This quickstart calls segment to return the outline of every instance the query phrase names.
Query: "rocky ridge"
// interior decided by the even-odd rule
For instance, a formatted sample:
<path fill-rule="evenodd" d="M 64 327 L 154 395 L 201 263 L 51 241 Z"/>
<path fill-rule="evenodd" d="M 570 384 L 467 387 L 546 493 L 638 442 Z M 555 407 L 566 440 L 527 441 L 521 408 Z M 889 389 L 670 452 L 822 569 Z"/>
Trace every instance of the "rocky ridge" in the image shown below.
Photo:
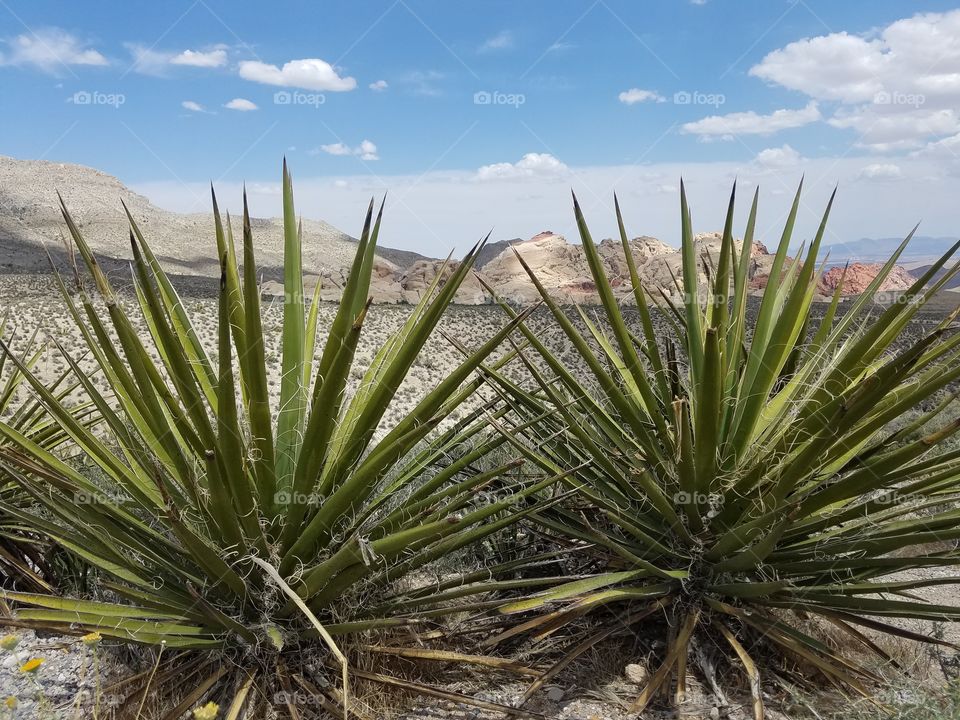
<path fill-rule="evenodd" d="M 160 209 L 112 176 L 94 169 L 72 164 L 14 159 L 0 156 L 0 273 L 32 273 L 48 271 L 47 250 L 61 263 L 66 261 L 63 239 L 66 232 L 57 200 L 58 191 L 85 237 L 106 267 L 125 277 L 130 254 L 127 222 L 120 200 L 124 203 L 170 274 L 213 279 L 219 276 L 219 264 L 212 250 L 212 217 L 211 213 L 180 214 Z M 493 302 L 484 282 L 501 298 L 520 304 L 536 302 L 539 297 L 517 257 L 518 253 L 554 297 L 562 303 L 594 303 L 599 300 L 582 247 L 546 230 L 525 241 L 498 241 L 483 248 L 474 271 L 456 294 L 455 302 L 471 306 Z M 323 221 L 303 219 L 305 291 L 311 293 L 319 282 L 322 300 L 339 300 L 358 241 Z M 375 303 L 417 303 L 440 271 L 446 280 L 457 265 L 405 251 L 378 247 L 370 293 Z M 681 251 L 655 238 L 640 235 L 629 242 L 642 284 L 648 293 L 677 297 L 682 262 Z M 263 293 L 282 296 L 282 221 L 278 218 L 252 219 L 258 262 L 264 276 Z M 616 293 L 626 302 L 632 302 L 631 282 L 621 242 L 607 239 L 598 243 L 598 251 Z M 774 258 L 760 242 L 750 248 L 749 280 L 757 292 L 765 286 Z M 843 294 L 862 293 L 881 265 L 854 263 L 847 269 Z M 697 256 L 717 260 L 722 236 L 717 232 L 695 235 Z M 880 289 L 891 292 L 908 288 L 913 280 L 905 270 L 896 268 Z M 832 267 L 824 276 L 818 294 L 830 296 L 844 270 Z M 230 219 L 236 237 L 242 232 L 238 217 Z M 706 282 L 708 261 L 701 266 L 700 281 Z"/>
<path fill-rule="evenodd" d="M 44 248 L 56 256 L 63 254 L 63 240 L 67 233 L 58 202 L 58 192 L 87 241 L 98 255 L 106 258 L 125 259 L 130 257 L 129 226 L 123 210 L 124 204 L 168 271 L 174 274 L 219 277 L 219 268 L 213 237 L 213 218 L 211 212 L 183 214 L 163 210 L 125 186 L 115 177 L 94 169 L 74 164 L 0 157 L 0 272 L 45 272 L 49 267 Z M 350 267 L 357 241 L 326 222 L 303 218 L 303 263 L 309 273 L 333 278 Z M 258 264 L 268 277 L 282 277 L 283 228 L 280 218 L 251 218 Z M 378 259 L 382 267 L 395 273 L 424 256 L 406 251 L 378 247 Z M 234 234 L 239 239 L 242 231 L 241 216 L 230 218 Z M 224 198 L 220 198 L 221 210 L 225 209 Z"/>
<path fill-rule="evenodd" d="M 499 296 L 510 301 L 523 304 L 536 301 L 538 296 L 518 258 L 519 254 L 554 298 L 566 303 L 592 303 L 598 301 L 597 293 L 582 246 L 569 243 L 561 236 L 548 231 L 506 249 L 483 267 L 481 273 Z M 676 284 L 682 274 L 682 256 L 679 250 L 655 238 L 642 236 L 631 240 L 630 245 L 641 283 L 648 292 L 662 291 L 667 297 L 678 298 L 680 291 Z M 615 293 L 628 302 L 633 297 L 630 276 L 621 242 L 606 238 L 598 244 L 598 251 Z M 769 273 L 774 258 L 763 244 L 755 242 L 750 250 L 751 260 L 748 276 L 751 282 Z M 721 243 L 721 233 L 698 233 L 694 238 L 697 255 L 715 261 L 719 254 Z M 700 283 L 707 283 L 706 264 L 700 270 Z M 739 254 L 743 242 L 738 240 L 734 243 Z"/>

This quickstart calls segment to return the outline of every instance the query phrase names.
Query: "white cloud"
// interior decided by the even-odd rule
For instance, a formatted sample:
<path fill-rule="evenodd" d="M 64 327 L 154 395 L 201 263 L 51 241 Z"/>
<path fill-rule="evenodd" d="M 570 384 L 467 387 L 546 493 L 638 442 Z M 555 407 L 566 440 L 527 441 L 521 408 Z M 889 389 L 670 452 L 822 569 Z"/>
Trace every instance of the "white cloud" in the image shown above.
<path fill-rule="evenodd" d="M 805 107 L 798 110 L 780 109 L 768 115 L 761 115 L 752 111 L 710 116 L 694 122 L 685 123 L 681 128 L 681 132 L 698 135 L 705 139 L 721 138 L 729 139 L 737 135 L 769 135 L 782 130 L 800 127 L 817 121 L 822 118 L 816 102 L 811 100 Z"/>
<path fill-rule="evenodd" d="M 320 146 L 319 150 L 328 154 L 338 156 L 344 156 L 353 154 L 351 149 L 343 143 L 336 143 L 332 144 L 325 144 Z"/>
<path fill-rule="evenodd" d="M 245 186 L 251 195 L 282 197 L 283 190 L 282 183 L 272 182 L 253 182 Z"/>
<path fill-rule="evenodd" d="M 960 133 L 928 143 L 923 147 L 911 153 L 910 157 L 928 159 L 934 162 L 950 175 L 960 176 Z"/>
<path fill-rule="evenodd" d="M 186 100 L 181 103 L 181 105 L 183 108 L 192 112 L 208 112 L 203 106 L 196 102 L 191 100 Z"/>
<path fill-rule="evenodd" d="M 858 178 L 870 180 L 890 180 L 902 178 L 902 170 L 898 165 L 890 163 L 883 163 L 881 164 L 871 164 L 864 167 L 858 175 Z"/>
<path fill-rule="evenodd" d="M 250 100 L 243 98 L 234 98 L 225 104 L 224 107 L 228 109 L 240 111 L 253 111 L 258 109 L 258 106 Z"/>
<path fill-rule="evenodd" d="M 665 102 L 665 98 L 655 91 L 639 89 L 640 88 L 631 88 L 618 94 L 618 98 L 620 102 L 629 105 L 650 101 L 660 103 Z"/>
<path fill-rule="evenodd" d="M 369 89 L 378 92 L 385 91 L 388 87 L 388 83 L 384 80 L 381 79 L 369 84 Z"/>
<path fill-rule="evenodd" d="M 514 39 L 512 34 L 509 30 L 504 30 L 489 38 L 478 48 L 478 52 L 484 53 L 508 49 L 514 46 Z"/>
<path fill-rule="evenodd" d="M 105 66 L 110 63 L 102 54 L 71 34 L 59 28 L 45 28 L 3 40 L 7 49 L 0 54 L 0 65 L 19 66 L 32 66 L 45 72 L 54 73 L 67 66 Z"/>
<path fill-rule="evenodd" d="M 170 53 L 157 51 L 142 45 L 134 43 L 125 43 L 126 48 L 130 54 L 132 61 L 131 69 L 137 73 L 154 76 L 162 76 L 167 72 L 172 55 Z"/>
<path fill-rule="evenodd" d="M 760 63 L 749 70 L 750 75 L 793 89 L 822 100 L 840 100 L 846 102 L 870 101 L 883 87 L 881 77 L 884 60 L 881 40 L 869 40 L 842 32 L 830 35 L 800 40 L 768 54 Z"/>
<path fill-rule="evenodd" d="M 400 82 L 409 88 L 410 92 L 415 95 L 430 97 L 441 96 L 442 90 L 438 87 L 437 82 L 445 78 L 445 74 L 441 72 L 433 70 L 427 71 L 416 71 L 408 73 L 400 78 Z"/>
<path fill-rule="evenodd" d="M 787 144 L 777 148 L 768 148 L 759 152 L 753 162 L 760 168 L 773 170 L 793 167 L 799 164 L 803 159 L 799 152 Z"/>
<path fill-rule="evenodd" d="M 222 67 L 227 61 L 227 55 L 226 50 L 218 48 L 208 51 L 203 51 L 185 50 L 177 54 L 170 58 L 169 62 L 174 65 L 179 65 L 208 68 Z"/>
<path fill-rule="evenodd" d="M 124 43 L 133 61 L 132 69 L 136 72 L 141 74 L 162 77 L 168 74 L 172 66 L 207 68 L 215 68 L 224 66 L 227 62 L 227 52 L 224 46 L 215 46 L 208 50 L 186 50 L 180 51 L 160 50 L 135 43 Z"/>
<path fill-rule="evenodd" d="M 545 153 L 527 153 L 516 163 L 504 162 L 483 166 L 476 172 L 476 179 L 481 181 L 521 179 L 525 178 L 556 179 L 568 174 L 569 170 L 567 166 L 552 155 Z"/>
<path fill-rule="evenodd" d="M 362 160 L 378 160 L 377 147 L 373 142 L 365 139 L 360 143 L 357 154 L 359 154 Z"/>
<path fill-rule="evenodd" d="M 904 112 L 891 112 L 872 105 L 848 109 L 840 108 L 828 122 L 836 128 L 851 128 L 861 135 L 857 144 L 882 152 L 905 149 L 914 149 L 920 146 L 924 138 L 944 136 L 960 132 L 960 117 L 954 109 L 917 109 Z"/>
<path fill-rule="evenodd" d="M 364 139 L 359 146 L 352 148 L 344 143 L 340 142 L 321 145 L 317 150 L 311 151 L 311 154 L 317 154 L 320 152 L 336 156 L 358 156 L 361 160 L 370 161 L 379 160 L 378 150 L 376 145 L 371 141 Z"/>
<path fill-rule="evenodd" d="M 308 58 L 292 60 L 284 64 L 282 68 L 258 61 L 242 61 L 239 66 L 239 75 L 244 79 L 265 84 L 306 89 L 310 90 L 335 92 L 350 91 L 356 88 L 356 80 L 352 77 L 341 77 L 333 66 L 320 59 Z"/>
<path fill-rule="evenodd" d="M 842 106 L 829 122 L 836 127 L 851 129 L 859 133 L 858 144 L 882 151 L 921 147 L 928 140 L 958 133 L 960 126 L 955 108 L 960 104 L 960 9 L 943 13 L 925 13 L 898 20 L 864 37 L 840 32 L 801 40 L 769 53 L 760 63 L 750 69 L 750 74 L 774 84 L 804 93 L 813 99 L 839 102 Z"/>

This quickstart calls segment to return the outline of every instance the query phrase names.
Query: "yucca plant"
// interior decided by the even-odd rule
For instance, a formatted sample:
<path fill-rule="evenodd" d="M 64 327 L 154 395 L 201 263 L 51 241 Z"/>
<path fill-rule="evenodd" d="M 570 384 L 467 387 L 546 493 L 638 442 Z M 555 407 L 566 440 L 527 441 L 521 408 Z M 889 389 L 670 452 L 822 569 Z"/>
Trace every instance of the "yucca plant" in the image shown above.
<path fill-rule="evenodd" d="M 22 368 L 34 368 L 48 353 L 46 345 L 40 342 L 37 329 L 22 342 L 18 341 L 16 328 L 11 326 L 7 315 L 0 319 L 0 338 L 4 339 L 0 352 L 0 417 L 38 446 L 49 452 L 57 452 L 70 438 L 56 422 L 45 413 L 42 406 L 35 398 L 24 393 L 25 377 Z M 50 591 L 54 573 L 51 567 L 50 549 L 44 540 L 23 518 L 20 511 L 32 502 L 29 496 L 0 469 L 0 586 L 29 591 Z M 78 386 L 68 370 L 52 380 L 49 391 L 65 405 L 78 423 L 93 427 L 96 422 L 96 411 L 89 403 L 68 401 Z M 17 352 L 19 360 L 15 363 L 10 357 L 13 352 Z M 9 348 L 14 344 L 22 345 L 15 351 Z"/>
<path fill-rule="evenodd" d="M 163 716 L 175 719 L 195 703 L 211 700 L 229 704 L 229 717 L 262 715 L 275 690 L 285 691 L 278 705 L 295 717 L 318 715 L 347 705 L 346 661 L 334 637 L 415 624 L 453 610 L 441 590 L 425 589 L 408 607 L 386 597 L 388 587 L 422 567 L 494 534 L 542 506 L 519 504 L 560 479 L 511 480 L 516 461 L 480 472 L 471 463 L 504 440 L 486 429 L 486 407 L 462 407 L 485 380 L 473 373 L 520 321 L 513 320 L 469 351 L 469 355 L 392 427 L 377 431 L 398 388 L 472 264 L 481 242 L 441 285 L 442 271 L 401 328 L 382 344 L 352 395 L 347 385 L 369 304 L 368 291 L 382 215 L 369 207 L 348 281 L 322 350 L 315 352 L 320 290 L 304 302 L 300 231 L 295 214 L 291 178 L 283 165 L 284 290 L 279 398 L 271 403 L 253 235 L 244 196 L 241 264 L 228 217 L 224 223 L 213 197 L 216 245 L 221 264 L 217 353 L 211 358 L 184 306 L 129 212 L 133 283 L 138 301 L 128 311 L 65 207 L 62 216 L 98 293 L 88 293 L 83 272 L 75 268 L 75 293 L 59 280 L 67 307 L 109 389 L 105 392 L 63 347 L 59 348 L 104 420 L 105 436 L 78 423 L 59 398 L 21 364 L 39 402 L 84 453 L 96 476 L 63 461 L 11 424 L 0 425 L 0 464 L 41 509 L 19 512 L 40 532 L 97 567 L 103 577 L 101 600 L 6 592 L 17 624 L 106 636 L 166 648 L 170 660 L 148 677 L 153 689 L 174 683 L 185 699 Z M 496 479 L 505 488 L 493 502 L 474 503 L 474 491 Z M 342 689 L 321 682 L 330 669 L 344 672 Z M 389 683 L 390 678 L 352 668 L 351 673 Z M 420 647 L 416 657 L 451 658 Z M 378 653 L 404 654 L 401 648 L 379 647 Z M 216 652 L 169 656 L 169 650 Z M 438 425 L 449 419 L 450 426 L 437 436 Z M 454 423 L 451 413 L 467 413 Z"/>
<path fill-rule="evenodd" d="M 923 574 L 923 570 L 960 564 L 955 542 L 960 536 L 960 450 L 937 451 L 960 427 L 947 391 L 960 377 L 960 340 L 953 311 L 915 341 L 907 335 L 908 324 L 929 299 L 959 272 L 956 264 L 938 276 L 959 242 L 891 305 L 878 310 L 872 300 L 909 241 L 909 235 L 861 296 L 842 305 L 840 286 L 819 318 L 812 311 L 821 270 L 817 264 L 832 198 L 801 262 L 787 258 L 801 196 L 796 193 L 752 326 L 749 271 L 757 214 L 755 194 L 741 246 L 734 242 L 734 187 L 718 256 L 697 256 L 685 193 L 681 187 L 682 264 L 678 306 L 661 293 L 655 309 L 640 282 L 618 204 L 616 210 L 637 312 L 621 309 L 578 204 L 573 204 L 583 247 L 601 302 L 600 311 L 569 314 L 551 299 L 528 266 L 523 265 L 583 364 L 567 368 L 527 326 L 520 326 L 533 352 L 521 353 L 536 382 L 532 390 L 493 372 L 503 397 L 520 432 L 511 431 L 510 443 L 550 475 L 579 466 L 568 479 L 580 499 L 534 514 L 545 532 L 574 540 L 593 561 L 593 575 L 504 607 L 504 612 L 536 613 L 518 628 L 542 636 L 566 628 L 576 643 L 531 690 L 611 634 L 641 633 L 659 618 L 667 618 L 666 645 L 632 709 L 640 712 L 659 696 L 682 702 L 692 647 L 713 688 L 711 647 L 723 647 L 748 678 L 756 718 L 764 717 L 759 660 L 778 650 L 794 664 L 770 670 L 766 679 L 800 683 L 817 673 L 836 686 L 867 694 L 878 677 L 863 661 L 847 657 L 817 633 L 817 622 L 832 625 L 854 645 L 893 661 L 865 629 L 916 640 L 939 641 L 896 625 L 897 619 L 960 621 L 960 606 L 927 603 L 913 591 L 960 582 L 957 574 Z M 889 425 L 925 400 L 928 408 L 895 432 Z M 606 613 L 605 628 L 577 621 L 588 613 Z M 490 640 L 491 645 L 518 634 L 516 627 Z M 910 569 L 922 573 L 905 578 L 897 574 Z"/>

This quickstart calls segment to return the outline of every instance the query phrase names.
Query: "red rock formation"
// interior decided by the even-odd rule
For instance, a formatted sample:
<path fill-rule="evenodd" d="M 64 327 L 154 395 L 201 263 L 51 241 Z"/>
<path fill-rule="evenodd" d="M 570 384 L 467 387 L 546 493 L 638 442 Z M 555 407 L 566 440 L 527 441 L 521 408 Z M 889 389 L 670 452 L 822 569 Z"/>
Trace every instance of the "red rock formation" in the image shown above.
<path fill-rule="evenodd" d="M 832 294 L 843 277 L 842 295 L 855 295 L 864 292 L 883 267 L 882 263 L 860 263 L 856 262 L 849 264 L 844 278 L 844 267 L 834 267 L 825 272 L 821 280 L 819 288 L 823 294 Z M 913 284 L 914 279 L 903 267 L 895 266 L 891 272 L 880 286 L 879 291 L 889 291 L 906 290 Z"/>

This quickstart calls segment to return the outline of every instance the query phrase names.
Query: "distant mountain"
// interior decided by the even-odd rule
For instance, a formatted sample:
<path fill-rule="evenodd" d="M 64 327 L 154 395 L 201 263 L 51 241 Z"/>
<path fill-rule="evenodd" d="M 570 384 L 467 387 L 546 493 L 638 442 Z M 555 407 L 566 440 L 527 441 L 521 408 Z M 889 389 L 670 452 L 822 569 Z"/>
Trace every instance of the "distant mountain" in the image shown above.
<path fill-rule="evenodd" d="M 101 260 L 101 266 L 120 280 L 129 277 L 129 228 L 119 200 L 123 200 L 166 268 L 174 275 L 212 279 L 219 277 L 211 213 L 179 214 L 160 209 L 110 175 L 78 165 L 0 157 L 0 273 L 30 273 L 49 270 L 44 245 L 61 266 L 65 260 L 62 240 L 65 230 L 56 197 L 60 191 L 79 228 Z M 596 303 L 599 297 L 582 246 L 546 230 L 527 240 L 503 240 L 486 245 L 474 267 L 499 296 L 517 303 L 537 302 L 539 296 L 515 254 L 516 249 L 554 297 L 565 303 Z M 334 301 L 341 295 L 358 241 L 321 220 L 303 220 L 303 259 L 308 292 L 319 282 L 322 299 Z M 372 271 L 370 295 L 378 303 L 417 303 L 440 271 L 447 278 L 454 267 L 412 252 L 379 247 Z M 681 275 L 682 252 L 654 238 L 641 235 L 629 243 L 643 287 L 653 296 L 677 297 L 676 278 Z M 264 293 L 282 295 L 283 232 L 280 218 L 251 219 Z M 879 269 L 869 258 L 885 259 L 898 240 L 863 240 L 832 247 L 839 255 L 865 261 L 848 269 L 843 294 L 860 292 Z M 632 302 L 630 277 L 621 241 L 606 239 L 597 244 L 598 253 L 617 296 L 624 302 Z M 749 280 L 752 292 L 763 288 L 771 270 L 773 256 L 758 242 L 750 250 Z M 476 277 L 471 275 L 457 294 L 457 303 L 480 304 L 493 300 Z M 694 237 L 696 254 L 716 259 L 720 251 L 721 233 L 701 233 Z M 937 256 L 949 241 L 944 238 L 918 238 L 913 253 Z M 904 288 L 911 283 L 904 269 L 898 268 L 888 283 L 890 291 Z M 234 234 L 240 236 L 238 217 L 232 217 Z M 707 279 L 704 269 L 698 278 L 705 287 Z M 818 294 L 833 292 L 828 282 Z"/>
<path fill-rule="evenodd" d="M 925 265 L 910 269 L 910 274 L 915 278 L 919 278 L 930 269 L 931 265 Z M 955 276 L 944 285 L 944 289 L 948 290 L 953 289 L 960 288 L 960 277 Z M 942 269 L 934 274 L 934 283 L 941 278 L 947 270 Z"/>
<path fill-rule="evenodd" d="M 821 258 L 829 254 L 830 265 L 842 264 L 846 262 L 861 262 L 866 263 L 886 261 L 901 243 L 903 238 L 863 238 L 851 241 L 835 243 L 824 246 L 821 250 Z M 908 245 L 900 259 L 902 265 L 917 263 L 923 261 L 931 262 L 938 258 L 956 242 L 958 238 L 946 237 L 915 236 Z"/>
<path fill-rule="evenodd" d="M 522 242 L 520 237 L 509 240 L 504 240 L 487 243 L 478 254 L 474 262 L 474 266 L 477 270 L 481 269 L 488 263 L 510 247 L 511 245 Z"/>
<path fill-rule="evenodd" d="M 59 192 L 88 242 L 109 268 L 121 269 L 126 276 L 130 254 L 128 222 L 121 205 L 122 199 L 165 267 L 174 274 L 219 277 L 212 213 L 183 214 L 165 211 L 123 185 L 118 179 L 99 170 L 74 164 L 17 159 L 0 156 L 0 272 L 41 272 L 49 269 L 43 247 L 62 259 L 65 228 L 56 197 Z M 303 260 L 306 274 L 338 277 L 351 266 L 357 240 L 324 221 L 303 219 Z M 282 278 L 283 237 L 281 218 L 251 219 L 259 267 L 267 278 Z M 378 262 L 394 273 L 426 258 L 418 253 L 377 247 Z M 241 237 L 240 217 L 231 217 L 235 236 Z"/>

